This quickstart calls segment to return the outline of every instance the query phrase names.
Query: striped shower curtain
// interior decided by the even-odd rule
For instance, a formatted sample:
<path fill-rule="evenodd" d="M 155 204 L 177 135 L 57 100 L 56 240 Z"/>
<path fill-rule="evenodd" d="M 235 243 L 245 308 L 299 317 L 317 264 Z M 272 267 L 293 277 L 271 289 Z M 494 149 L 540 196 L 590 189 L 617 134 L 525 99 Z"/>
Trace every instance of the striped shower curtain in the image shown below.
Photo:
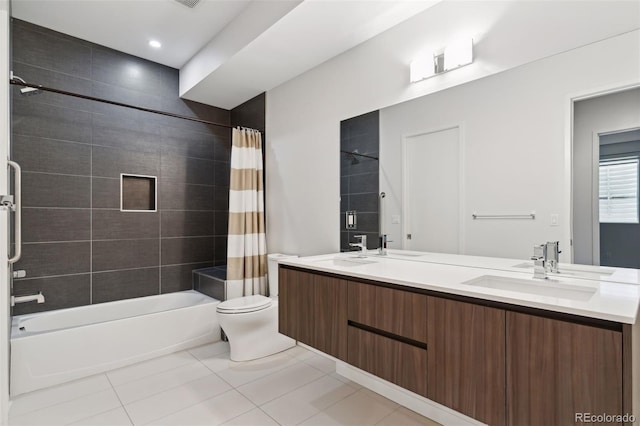
<path fill-rule="evenodd" d="M 229 203 L 229 215 L 227 257 L 227 279 L 231 286 L 243 286 L 243 296 L 256 294 L 267 295 L 267 267 L 264 210 L 262 139 L 261 133 L 257 130 L 233 128 L 232 133 L 231 168 Z"/>

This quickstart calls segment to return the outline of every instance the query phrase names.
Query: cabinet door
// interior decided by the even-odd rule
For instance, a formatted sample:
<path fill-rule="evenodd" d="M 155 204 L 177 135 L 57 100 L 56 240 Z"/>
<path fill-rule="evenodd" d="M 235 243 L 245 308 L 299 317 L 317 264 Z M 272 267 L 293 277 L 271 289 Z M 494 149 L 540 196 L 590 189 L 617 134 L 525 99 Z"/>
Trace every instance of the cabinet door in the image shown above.
<path fill-rule="evenodd" d="M 311 306 L 308 311 L 303 311 L 302 316 L 311 315 L 313 319 L 313 329 L 309 344 L 323 352 L 342 360 L 347 360 L 347 281 L 331 277 L 311 274 L 313 291 L 310 295 Z"/>
<path fill-rule="evenodd" d="M 575 421 L 575 413 L 610 414 L 622 414 L 622 336 L 620 332 L 524 314 L 508 312 L 507 319 L 507 408 L 509 425 L 566 425 L 580 423 Z"/>
<path fill-rule="evenodd" d="M 427 351 L 423 348 L 419 347 L 351 326 L 348 326 L 348 357 L 347 362 L 352 365 L 421 395 L 426 396 L 427 370 Z"/>
<path fill-rule="evenodd" d="M 428 330 L 428 384 L 427 397 L 446 406 L 490 425 L 505 425 L 505 311 L 478 305 L 433 297 L 429 297 L 427 310 L 428 314 L 427 326 Z"/>
<path fill-rule="evenodd" d="M 304 300 L 302 292 L 304 285 L 297 276 L 297 271 L 287 269 L 280 267 L 279 272 L 279 332 L 292 338 L 297 340 L 299 338 L 301 326 L 301 304 Z"/>
<path fill-rule="evenodd" d="M 280 267 L 279 274 L 279 328 L 280 332 L 299 341 L 337 358 L 346 360 L 347 354 L 347 294 L 346 281 L 331 277 Z"/>
<path fill-rule="evenodd" d="M 354 282 L 349 282 L 348 289 L 348 320 L 396 335 L 411 339 L 419 342 L 426 343 L 427 331 L 427 296 L 402 290 Z"/>

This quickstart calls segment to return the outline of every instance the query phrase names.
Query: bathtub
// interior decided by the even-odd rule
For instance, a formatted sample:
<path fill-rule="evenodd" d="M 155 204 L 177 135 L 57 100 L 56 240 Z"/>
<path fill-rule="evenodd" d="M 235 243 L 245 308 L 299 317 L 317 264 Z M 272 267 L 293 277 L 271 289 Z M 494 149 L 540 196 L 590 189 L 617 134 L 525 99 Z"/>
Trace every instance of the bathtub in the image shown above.
<path fill-rule="evenodd" d="M 173 352 L 215 341 L 220 339 L 220 329 L 216 316 L 216 307 L 219 301 L 198 292 L 191 290 L 180 292 L 125 300 L 13 317 L 11 335 L 10 391 L 12 396 L 77 379 Z"/>

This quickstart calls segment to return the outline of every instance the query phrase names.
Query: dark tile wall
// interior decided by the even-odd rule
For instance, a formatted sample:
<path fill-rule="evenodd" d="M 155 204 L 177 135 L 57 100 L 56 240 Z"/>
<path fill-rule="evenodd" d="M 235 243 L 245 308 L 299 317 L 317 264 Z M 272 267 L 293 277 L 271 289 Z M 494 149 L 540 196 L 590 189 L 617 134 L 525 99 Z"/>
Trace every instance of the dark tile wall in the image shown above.
<path fill-rule="evenodd" d="M 367 248 L 374 249 L 378 247 L 378 222 L 379 166 L 378 160 L 340 152 L 340 173 L 341 181 L 340 198 L 340 223 L 341 251 L 348 251 L 352 249 L 348 243 L 358 242 L 354 235 L 367 235 Z M 350 153 L 357 153 L 379 158 L 379 111 L 374 111 L 366 114 L 342 121 L 340 125 L 340 150 Z M 356 210 L 357 218 L 357 229 L 346 229 L 346 223 L 345 212 Z"/>
<path fill-rule="evenodd" d="M 22 295 L 42 291 L 46 299 L 46 304 L 21 304 L 14 308 L 14 315 L 183 290 L 192 288 L 191 269 L 226 264 L 230 136 L 228 129 L 50 93 L 23 97 L 15 85 L 12 94 L 12 157 L 23 166 L 24 234 L 23 259 L 13 268 L 26 270 L 27 278 L 14 281 L 14 295 Z M 229 111 L 180 99 L 178 95 L 178 70 L 154 63 L 18 20 L 12 20 L 13 72 L 27 81 L 60 89 L 228 124 L 233 114 Z M 120 173 L 158 176 L 158 211 L 137 213 L 120 211 Z M 257 101 L 237 111 L 238 117 L 234 123 L 252 127 L 255 113 L 264 117 L 264 95 L 261 110 Z"/>
<path fill-rule="evenodd" d="M 266 99 L 266 94 L 262 93 L 240 105 L 230 111 L 231 119 L 231 124 L 235 126 L 239 125 L 259 130 L 265 133 L 266 129 L 265 117 Z M 265 139 L 263 133 L 263 143 Z"/>

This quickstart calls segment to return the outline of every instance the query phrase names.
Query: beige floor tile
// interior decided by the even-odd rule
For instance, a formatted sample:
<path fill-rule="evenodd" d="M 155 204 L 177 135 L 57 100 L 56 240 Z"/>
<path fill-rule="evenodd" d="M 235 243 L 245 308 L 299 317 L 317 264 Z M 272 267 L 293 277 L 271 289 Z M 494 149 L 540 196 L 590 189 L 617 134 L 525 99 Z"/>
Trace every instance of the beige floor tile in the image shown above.
<path fill-rule="evenodd" d="M 153 420 L 161 418 L 233 389 L 232 387 L 216 375 L 212 373 L 210 375 L 184 384 L 154 395 L 148 398 L 142 399 L 125 406 L 127 412 L 132 420 L 136 425 L 149 423 Z"/>
<path fill-rule="evenodd" d="M 278 426 L 278 423 L 258 408 L 252 410 L 229 421 L 223 424 L 226 426 Z"/>
<path fill-rule="evenodd" d="M 118 386 L 114 386 L 117 393 L 123 404 L 129 404 L 135 401 L 147 398 L 153 395 L 178 386 L 203 377 L 210 375 L 211 371 L 199 362 L 190 364 L 161 373 L 150 376 Z"/>
<path fill-rule="evenodd" d="M 220 354 L 211 355 L 199 361 L 213 372 L 218 372 L 232 367 L 235 364 L 230 360 L 230 356 L 229 352 L 218 353 Z"/>
<path fill-rule="evenodd" d="M 374 425 L 397 409 L 398 405 L 381 397 L 377 398 L 373 397 L 371 392 L 366 392 L 363 390 L 358 391 L 339 402 L 333 405 L 302 423 L 305 425 L 337 424 L 346 425 Z"/>
<path fill-rule="evenodd" d="M 230 362 L 229 368 L 215 372 L 222 378 L 233 386 L 237 387 L 256 380 L 298 363 L 298 360 L 281 353 L 267 357 L 252 361 L 244 362 Z"/>
<path fill-rule="evenodd" d="M 152 422 L 153 425 L 170 425 L 183 426 L 187 425 L 191 426 L 204 425 L 209 426 L 218 425 L 235 418 L 255 408 L 255 405 L 237 391 L 232 390 L 223 394 L 197 404 L 168 416 Z"/>
<path fill-rule="evenodd" d="M 284 353 L 299 360 L 304 360 L 312 357 L 316 355 L 314 352 L 304 347 L 300 346 L 294 346 L 293 348 L 289 349 L 286 351 Z"/>
<path fill-rule="evenodd" d="M 111 389 L 111 385 L 105 374 L 85 378 L 71 382 L 43 389 L 20 395 L 12 399 L 9 417 L 16 417 L 27 413 L 89 395 L 104 390 Z"/>
<path fill-rule="evenodd" d="M 200 361 L 206 360 L 207 358 L 215 356 L 220 354 L 229 352 L 229 342 L 221 341 L 216 342 L 194 348 L 193 348 L 188 351 Z"/>
<path fill-rule="evenodd" d="M 316 414 L 352 394 L 356 392 L 355 389 L 340 381 L 328 376 L 324 376 L 319 379 L 314 381 L 261 406 L 261 409 L 267 413 L 281 425 L 295 425 Z"/>
<path fill-rule="evenodd" d="M 403 407 L 401 407 L 377 423 L 378 426 L 441 426 L 440 424 Z"/>
<path fill-rule="evenodd" d="M 259 406 L 278 397 L 294 390 L 323 376 L 322 372 L 304 363 L 298 363 L 291 366 L 237 388 L 237 390 L 243 394 L 255 404 Z"/>
<path fill-rule="evenodd" d="M 321 412 L 300 423 L 300 425 L 309 426 L 337 426 L 346 425 L 345 423 L 341 423 L 339 419 L 335 419 L 325 412 Z M 367 426 L 365 425 L 358 425 L 356 426 Z"/>
<path fill-rule="evenodd" d="M 9 426 L 26 425 L 44 425 L 48 426 L 68 424 L 112 410 L 121 406 L 120 402 L 112 388 L 107 390 L 102 391 L 66 402 L 48 407 L 9 419 Z"/>
<path fill-rule="evenodd" d="M 346 384 L 358 390 L 364 388 L 360 384 L 356 383 L 345 377 L 337 373 L 330 373 L 329 376 L 341 381 Z"/>
<path fill-rule="evenodd" d="M 336 368 L 336 361 L 330 358 L 320 355 L 315 354 L 315 355 L 311 357 L 304 360 L 304 362 L 318 369 L 326 374 L 330 373 L 335 372 Z"/>
<path fill-rule="evenodd" d="M 123 406 L 112 410 L 108 411 L 89 418 L 83 419 L 71 424 L 75 426 L 128 426 L 133 425 Z"/>
<path fill-rule="evenodd" d="M 165 372 L 172 369 L 181 367 L 185 365 L 197 362 L 196 358 L 186 351 L 181 351 L 131 365 L 108 372 L 107 375 L 113 386 L 117 386 L 144 378 L 150 376 Z"/>

